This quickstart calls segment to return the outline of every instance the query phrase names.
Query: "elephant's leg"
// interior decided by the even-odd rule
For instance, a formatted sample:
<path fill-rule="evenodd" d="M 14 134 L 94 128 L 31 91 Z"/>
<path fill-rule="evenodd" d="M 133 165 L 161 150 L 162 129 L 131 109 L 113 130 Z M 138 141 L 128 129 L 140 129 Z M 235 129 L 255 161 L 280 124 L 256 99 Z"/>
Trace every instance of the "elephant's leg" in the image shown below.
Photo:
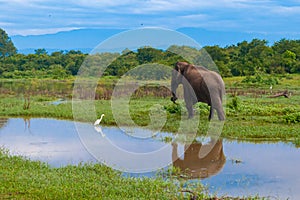
<path fill-rule="evenodd" d="M 193 108 L 193 104 L 189 101 L 184 101 L 186 102 L 186 106 L 188 113 L 188 118 L 193 118 L 194 114 Z"/>
<path fill-rule="evenodd" d="M 213 118 L 214 114 L 214 110 L 216 110 L 218 117 L 218 118 L 220 121 L 224 121 L 225 120 L 225 116 L 224 111 L 222 105 L 222 99 L 220 98 L 214 98 L 212 102 L 212 105 L 211 106 L 209 119 L 211 120 Z"/>
<path fill-rule="evenodd" d="M 193 106 L 193 98 L 191 90 L 191 88 L 187 87 L 189 88 L 184 88 L 184 98 L 186 106 L 186 108 L 188 112 L 188 116 L 189 120 L 191 117 L 192 119 L 194 115 Z"/>
<path fill-rule="evenodd" d="M 174 162 L 179 159 L 178 153 L 177 149 L 178 145 L 177 143 L 172 143 L 172 161 Z"/>
<path fill-rule="evenodd" d="M 217 110 L 218 118 L 220 121 L 224 121 L 225 119 L 225 114 L 223 109 L 221 105 L 215 110 Z"/>

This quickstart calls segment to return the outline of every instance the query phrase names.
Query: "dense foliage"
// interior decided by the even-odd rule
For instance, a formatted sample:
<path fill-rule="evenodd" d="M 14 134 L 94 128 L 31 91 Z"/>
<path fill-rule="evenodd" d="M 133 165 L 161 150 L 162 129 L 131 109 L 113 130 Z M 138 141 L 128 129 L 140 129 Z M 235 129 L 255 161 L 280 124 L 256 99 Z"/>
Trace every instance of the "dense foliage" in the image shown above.
<path fill-rule="evenodd" d="M 92 55 L 85 54 L 80 51 L 60 51 L 49 54 L 45 49 L 37 49 L 34 54 L 17 54 L 13 43 L 4 31 L 0 28 L 0 77 L 5 78 L 17 78 L 36 77 L 43 78 L 47 77 L 61 79 L 80 73 L 89 76 L 102 75 L 120 76 L 132 69 L 145 64 L 149 70 L 143 70 L 143 73 L 136 71 L 138 78 L 143 79 L 151 78 L 160 79 L 166 78 L 166 73 L 159 73 L 160 70 L 152 71 L 157 66 L 172 66 L 179 60 L 184 60 L 199 65 L 201 64 L 213 70 L 219 70 L 222 76 L 226 77 L 235 76 L 250 76 L 264 73 L 269 74 L 300 73 L 300 40 L 291 40 L 283 39 L 275 43 L 271 46 L 264 40 L 254 39 L 250 42 L 244 41 L 234 45 L 224 47 L 216 46 L 206 46 L 200 50 L 186 46 L 178 46 L 172 45 L 166 50 L 157 49 L 150 47 L 142 47 L 133 51 L 126 49 L 121 53 L 99 53 Z M 166 69 L 162 67 L 155 69 Z"/>
<path fill-rule="evenodd" d="M 4 30 L 0 29 L 0 58 L 1 58 L 13 55 L 17 52 L 17 50 L 14 45 L 10 38 L 9 38 L 7 34 Z"/>
<path fill-rule="evenodd" d="M 253 39 L 249 44 L 246 40 L 236 45 L 228 46 L 224 48 L 220 48 L 219 46 L 209 46 L 205 48 L 219 68 L 223 76 L 236 76 L 253 75 L 257 73 L 279 74 L 286 73 L 300 73 L 300 40 L 289 40 L 283 39 L 279 41 L 274 43 L 272 46 L 268 46 L 266 40 Z"/>

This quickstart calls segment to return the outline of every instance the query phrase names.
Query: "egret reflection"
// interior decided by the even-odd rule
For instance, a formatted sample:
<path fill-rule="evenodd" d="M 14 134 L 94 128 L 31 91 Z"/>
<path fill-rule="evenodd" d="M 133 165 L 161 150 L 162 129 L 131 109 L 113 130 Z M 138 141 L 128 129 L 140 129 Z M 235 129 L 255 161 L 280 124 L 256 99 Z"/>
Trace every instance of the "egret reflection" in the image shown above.
<path fill-rule="evenodd" d="M 100 133 L 102 137 L 105 137 L 105 134 L 103 132 L 101 127 L 99 126 L 94 126 L 94 128 L 96 131 L 96 132 Z"/>

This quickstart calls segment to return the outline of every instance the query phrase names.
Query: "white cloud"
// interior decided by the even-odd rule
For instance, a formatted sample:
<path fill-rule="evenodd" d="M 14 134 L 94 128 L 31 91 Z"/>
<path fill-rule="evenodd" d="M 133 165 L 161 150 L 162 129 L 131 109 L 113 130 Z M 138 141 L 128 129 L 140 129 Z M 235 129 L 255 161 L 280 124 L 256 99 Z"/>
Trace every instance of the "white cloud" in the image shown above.
<path fill-rule="evenodd" d="M 50 34 L 59 32 L 64 31 L 68 31 L 72 30 L 81 29 L 78 27 L 61 27 L 57 28 L 51 28 L 35 29 L 27 29 L 21 32 L 23 33 L 18 35 L 35 35 Z M 14 33 L 13 35 L 15 35 Z"/>
<path fill-rule="evenodd" d="M 299 1 L 293 0 L 288 0 L 283 2 L 279 0 L 223 0 L 207 1 L 201 0 L 197 1 L 193 0 L 98 0 L 91 1 L 79 0 L 13 0 L 9 1 L 0 0 L 0 27 L 8 31 L 10 35 L 19 34 L 31 34 L 52 33 L 56 31 L 69 30 L 84 27 L 136 28 L 142 24 L 152 26 L 160 26 L 170 28 L 175 28 L 193 26 L 215 29 L 230 29 L 253 31 L 263 31 L 267 32 L 269 27 L 276 22 L 277 29 L 284 29 L 288 23 L 291 30 L 294 26 L 294 32 L 298 31 L 300 7 Z"/>
<path fill-rule="evenodd" d="M 300 11 L 300 6 L 296 6 L 292 7 L 288 6 L 277 6 L 270 9 L 270 11 L 271 13 L 278 14 L 282 16 L 284 16 L 295 15 L 295 16 L 299 15 Z"/>

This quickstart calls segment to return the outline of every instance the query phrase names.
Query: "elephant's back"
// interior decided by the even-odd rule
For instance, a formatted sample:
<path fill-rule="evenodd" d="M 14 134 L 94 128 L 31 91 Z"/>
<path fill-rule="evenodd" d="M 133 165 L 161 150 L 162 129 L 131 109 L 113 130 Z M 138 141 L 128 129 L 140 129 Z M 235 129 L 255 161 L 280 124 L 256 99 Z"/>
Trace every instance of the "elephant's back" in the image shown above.
<path fill-rule="evenodd" d="M 216 94 L 220 95 L 221 99 L 225 92 L 225 85 L 223 80 L 221 76 L 221 75 L 214 71 L 206 70 L 200 72 L 203 79 L 203 82 L 205 82 L 205 84 L 210 93 Z"/>
<path fill-rule="evenodd" d="M 206 82 L 211 85 L 216 84 L 216 85 L 220 85 L 224 86 L 224 82 L 220 74 L 214 71 L 211 71 L 205 68 L 203 68 L 207 70 L 203 70 L 202 68 L 199 68 L 198 71 L 200 72 L 201 76 L 204 80 Z"/>

